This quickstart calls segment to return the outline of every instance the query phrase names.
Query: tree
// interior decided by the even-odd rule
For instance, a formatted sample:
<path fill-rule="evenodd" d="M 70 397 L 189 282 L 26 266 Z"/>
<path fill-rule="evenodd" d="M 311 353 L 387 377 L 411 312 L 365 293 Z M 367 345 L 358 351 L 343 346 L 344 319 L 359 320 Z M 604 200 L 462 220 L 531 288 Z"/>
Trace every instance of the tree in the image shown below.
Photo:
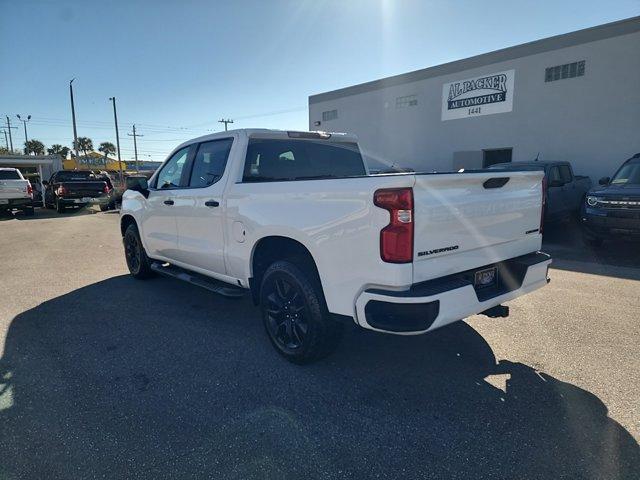
<path fill-rule="evenodd" d="M 48 154 L 53 155 L 59 155 L 64 159 L 66 158 L 70 150 L 68 147 L 60 145 L 61 144 L 54 144 L 49 148 L 47 150 Z"/>
<path fill-rule="evenodd" d="M 89 152 L 93 151 L 93 144 L 91 139 L 87 137 L 78 137 L 77 140 L 77 145 L 74 141 L 74 148 L 82 152 L 85 157 L 87 156 Z"/>
<path fill-rule="evenodd" d="M 97 150 L 104 154 L 104 158 L 105 168 L 106 168 L 108 156 L 116 153 L 116 148 L 113 143 L 109 142 L 102 142 Z"/>
<path fill-rule="evenodd" d="M 36 139 L 32 139 L 25 142 L 24 147 L 24 152 L 27 156 L 32 153 L 35 155 L 44 155 L 45 151 L 45 147 L 43 143 Z"/>

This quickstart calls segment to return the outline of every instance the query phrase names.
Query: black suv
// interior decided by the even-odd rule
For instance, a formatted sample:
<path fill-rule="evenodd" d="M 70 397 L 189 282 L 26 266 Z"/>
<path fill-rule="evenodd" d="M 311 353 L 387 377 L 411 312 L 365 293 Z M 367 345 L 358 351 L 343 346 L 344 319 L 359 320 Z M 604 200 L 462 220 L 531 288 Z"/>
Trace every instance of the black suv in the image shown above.
<path fill-rule="evenodd" d="M 599 180 L 600 187 L 595 187 L 588 192 L 581 210 L 581 221 L 583 228 L 583 235 L 586 242 L 593 246 L 601 246 L 604 240 L 613 236 L 640 239 L 640 152 L 624 163 L 618 170 L 612 178 L 606 177 Z"/>

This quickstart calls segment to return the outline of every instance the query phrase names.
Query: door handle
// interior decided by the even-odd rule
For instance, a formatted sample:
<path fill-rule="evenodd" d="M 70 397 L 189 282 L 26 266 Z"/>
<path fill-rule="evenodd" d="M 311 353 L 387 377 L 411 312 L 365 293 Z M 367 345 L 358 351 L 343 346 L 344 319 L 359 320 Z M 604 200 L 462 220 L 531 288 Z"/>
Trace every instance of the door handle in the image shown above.
<path fill-rule="evenodd" d="M 215 200 L 209 200 L 205 202 L 205 206 L 212 207 L 217 207 L 219 206 L 219 202 Z"/>
<path fill-rule="evenodd" d="M 169 199 L 162 202 L 166 205 L 174 205 L 174 201 L 171 199 Z"/>

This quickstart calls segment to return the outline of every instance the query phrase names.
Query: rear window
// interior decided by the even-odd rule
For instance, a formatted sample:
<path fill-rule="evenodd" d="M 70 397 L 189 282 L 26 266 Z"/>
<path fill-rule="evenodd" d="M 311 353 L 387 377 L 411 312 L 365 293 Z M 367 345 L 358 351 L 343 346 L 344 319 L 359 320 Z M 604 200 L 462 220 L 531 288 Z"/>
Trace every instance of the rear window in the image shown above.
<path fill-rule="evenodd" d="M 0 170 L 0 180 L 21 180 L 20 176 L 16 170 Z"/>
<path fill-rule="evenodd" d="M 96 180 L 95 176 L 92 172 L 74 171 L 70 171 L 66 172 L 58 172 L 55 177 L 57 182 L 87 181 L 85 180 Z"/>
<path fill-rule="evenodd" d="M 333 143 L 325 141 L 265 139 L 254 139 L 249 141 L 243 177 L 243 182 L 254 182 L 332 178 L 338 178 L 354 176 L 361 176 L 366 174 L 363 160 L 358 147 L 356 143 Z"/>

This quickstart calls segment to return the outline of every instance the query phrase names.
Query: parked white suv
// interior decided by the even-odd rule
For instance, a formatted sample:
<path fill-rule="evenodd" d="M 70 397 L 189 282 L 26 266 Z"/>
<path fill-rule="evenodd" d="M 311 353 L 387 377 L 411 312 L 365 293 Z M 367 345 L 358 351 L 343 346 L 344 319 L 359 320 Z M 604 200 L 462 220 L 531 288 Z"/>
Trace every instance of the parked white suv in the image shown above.
<path fill-rule="evenodd" d="M 541 171 L 504 172 L 494 171 L 425 174 L 411 173 L 369 175 L 355 137 L 346 134 L 260 130 L 236 130 L 194 139 L 178 146 L 148 182 L 141 178 L 122 196 L 121 227 L 128 267 L 135 278 L 147 278 L 155 272 L 178 278 L 227 295 L 239 295 L 249 290 L 255 303 L 260 306 L 267 333 L 277 351 L 295 363 L 309 362 L 329 352 L 338 338 L 345 318 L 367 329 L 405 335 L 425 333 L 477 313 L 506 317 L 508 308 L 500 304 L 546 285 L 550 256 L 540 252 L 543 199 Z"/>
<path fill-rule="evenodd" d="M 31 183 L 23 177 L 22 173 L 17 168 L 0 168 L 0 212 L 10 211 L 14 209 L 23 211 L 26 216 L 34 216 L 33 199 L 33 191 Z"/>

